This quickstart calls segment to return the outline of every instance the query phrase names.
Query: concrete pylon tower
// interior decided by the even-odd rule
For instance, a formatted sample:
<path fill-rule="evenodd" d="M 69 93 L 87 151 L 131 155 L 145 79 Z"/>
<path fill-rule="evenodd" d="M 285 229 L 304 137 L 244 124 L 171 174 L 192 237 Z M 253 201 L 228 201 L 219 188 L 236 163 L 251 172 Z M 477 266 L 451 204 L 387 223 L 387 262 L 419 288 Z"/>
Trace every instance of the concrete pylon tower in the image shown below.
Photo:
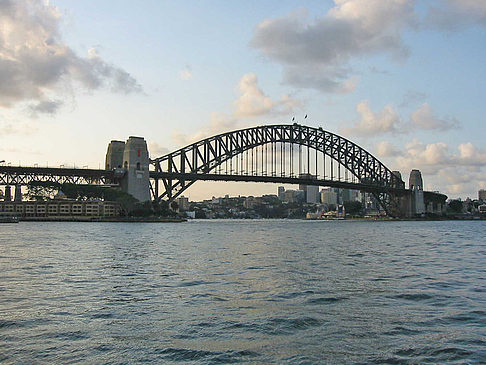
<path fill-rule="evenodd" d="M 125 142 L 113 140 L 109 143 L 108 147 L 105 162 L 105 170 L 111 170 L 117 168 L 123 168 L 123 158 L 125 146 Z"/>
<path fill-rule="evenodd" d="M 409 189 L 418 189 L 423 190 L 423 183 L 422 176 L 420 170 L 414 169 L 413 169 L 410 174 L 409 183 Z"/>
<path fill-rule="evenodd" d="M 149 164 L 149 156 L 146 141 L 141 137 L 130 136 L 124 146 L 123 159 L 123 168 L 127 171 L 121 182 L 122 191 L 129 193 L 138 200 L 142 202 L 149 201 L 150 199 Z"/>
<path fill-rule="evenodd" d="M 411 203 L 411 211 L 412 215 L 417 214 L 421 214 L 425 213 L 425 206 L 423 186 L 423 182 L 421 172 L 415 169 L 411 171 L 409 181 L 409 189 L 412 190 Z"/>

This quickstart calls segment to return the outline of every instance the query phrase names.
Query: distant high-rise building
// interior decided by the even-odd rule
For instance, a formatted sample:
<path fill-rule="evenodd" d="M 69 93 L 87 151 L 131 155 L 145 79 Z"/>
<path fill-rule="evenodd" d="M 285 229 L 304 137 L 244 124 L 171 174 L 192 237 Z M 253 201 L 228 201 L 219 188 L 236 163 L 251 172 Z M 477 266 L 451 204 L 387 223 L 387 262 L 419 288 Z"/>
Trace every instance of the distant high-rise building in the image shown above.
<path fill-rule="evenodd" d="M 185 211 L 189 210 L 190 207 L 189 200 L 188 198 L 184 196 L 181 196 L 177 198 L 177 201 L 179 210 Z"/>
<path fill-rule="evenodd" d="M 282 199 L 286 202 L 292 203 L 293 202 L 300 202 L 304 201 L 304 191 L 300 190 L 286 190 L 284 193 L 284 199 Z"/>
<path fill-rule="evenodd" d="M 320 193 L 320 199 L 321 203 L 328 205 L 334 205 L 338 204 L 338 196 L 336 192 L 332 189 L 323 189 Z"/>
<path fill-rule="evenodd" d="M 478 199 L 484 201 L 486 201 L 486 190 L 484 189 L 480 189 L 478 192 Z"/>
<path fill-rule="evenodd" d="M 353 200 L 352 191 L 354 190 L 348 189 L 341 189 L 341 196 L 342 202 L 340 203 L 348 202 Z"/>
<path fill-rule="evenodd" d="M 283 201 L 284 199 L 285 188 L 283 186 L 279 186 L 278 189 L 278 196 L 279 200 Z"/>
<path fill-rule="evenodd" d="M 301 184 L 298 189 L 304 191 L 304 201 L 307 203 L 319 203 L 319 187 L 315 185 L 305 185 Z M 306 173 L 299 175 L 299 178 L 310 179 L 317 179 L 314 175 Z"/>

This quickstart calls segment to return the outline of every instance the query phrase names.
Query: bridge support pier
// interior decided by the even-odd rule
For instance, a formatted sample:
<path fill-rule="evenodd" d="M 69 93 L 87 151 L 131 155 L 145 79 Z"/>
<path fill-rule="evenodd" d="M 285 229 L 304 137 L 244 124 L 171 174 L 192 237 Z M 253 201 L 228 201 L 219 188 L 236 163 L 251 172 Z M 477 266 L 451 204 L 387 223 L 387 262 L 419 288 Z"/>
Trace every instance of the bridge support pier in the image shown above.
<path fill-rule="evenodd" d="M 22 189 L 20 184 L 16 184 L 15 188 L 14 201 L 17 202 L 21 202 L 22 200 L 22 193 L 21 189 Z"/>
<path fill-rule="evenodd" d="M 130 136 L 125 145 L 123 153 L 123 167 L 126 171 L 120 183 L 122 191 L 127 192 L 139 201 L 144 202 L 150 200 L 149 162 L 149 156 L 146 141 L 141 137 Z"/>
<path fill-rule="evenodd" d="M 11 187 L 10 185 L 6 185 L 5 188 L 4 201 L 6 201 L 10 202 L 12 200 Z"/>

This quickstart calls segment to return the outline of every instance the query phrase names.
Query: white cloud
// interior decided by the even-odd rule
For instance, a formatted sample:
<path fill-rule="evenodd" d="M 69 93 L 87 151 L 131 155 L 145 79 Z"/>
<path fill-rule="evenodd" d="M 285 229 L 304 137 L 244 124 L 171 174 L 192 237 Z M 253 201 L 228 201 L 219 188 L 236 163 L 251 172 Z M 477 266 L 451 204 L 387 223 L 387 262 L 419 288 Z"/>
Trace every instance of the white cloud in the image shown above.
<path fill-rule="evenodd" d="M 385 106 L 380 112 L 375 113 L 371 110 L 367 101 L 363 101 L 357 104 L 356 109 L 360 116 L 360 120 L 350 127 L 346 127 L 340 128 L 341 133 L 348 135 L 373 136 L 380 134 L 391 133 L 395 133 L 399 131 L 400 123 L 400 119 L 394 108 L 390 105 Z"/>
<path fill-rule="evenodd" d="M 141 92 L 141 87 L 133 77 L 122 69 L 103 60 L 94 49 L 89 50 L 87 57 L 80 57 L 67 45 L 63 43 L 59 28 L 61 16 L 57 8 L 48 2 L 31 0 L 2 0 L 0 4 L 0 69 L 0 106 L 8 108 L 22 102 L 34 102 L 31 106 L 34 111 L 41 112 L 44 108 L 48 113 L 56 111 L 60 104 L 52 105 L 53 95 L 60 97 L 66 89 L 70 89 L 70 83 L 75 82 L 88 89 L 95 89 L 106 86 L 119 93 Z"/>
<path fill-rule="evenodd" d="M 152 141 L 151 140 L 148 144 L 148 148 L 151 159 L 152 158 L 161 157 L 159 156 L 165 155 L 170 152 L 169 149 L 163 146 L 162 146 L 156 142 Z"/>
<path fill-rule="evenodd" d="M 392 105 L 386 105 L 381 111 L 376 113 L 371 110 L 368 101 L 362 101 L 357 104 L 356 110 L 360 116 L 359 120 L 349 127 L 341 127 L 340 132 L 346 135 L 353 135 L 367 137 L 372 137 L 384 134 L 407 134 L 419 130 L 443 132 L 449 130 L 459 128 L 460 122 L 454 118 L 438 118 L 429 104 L 425 103 L 412 113 L 408 122 L 404 122 Z"/>
<path fill-rule="evenodd" d="M 478 148 L 470 142 L 459 144 L 456 149 L 443 142 L 426 144 L 414 139 L 401 150 L 394 147 L 388 142 L 382 142 L 378 147 L 377 156 L 387 158 L 386 165 L 394 170 L 401 170 L 404 180 L 408 181 L 408 175 L 413 168 L 421 170 L 424 180 L 426 190 L 439 190 L 444 193 L 452 196 L 465 195 L 471 195 L 480 188 L 484 188 L 486 180 L 486 150 Z M 393 153 L 388 153 L 390 148 Z"/>
<path fill-rule="evenodd" d="M 459 122 L 455 119 L 440 119 L 435 116 L 433 111 L 429 104 L 425 103 L 417 109 L 411 116 L 411 125 L 413 129 L 414 127 L 426 130 L 432 130 L 445 131 L 450 129 L 454 129 L 459 127 Z"/>
<path fill-rule="evenodd" d="M 347 63 L 353 58 L 378 53 L 387 53 L 396 58 L 405 58 L 408 54 L 408 49 L 403 43 L 401 32 L 404 27 L 414 20 L 413 0 L 335 0 L 335 5 L 323 16 L 309 21 L 307 11 L 302 9 L 280 18 L 268 19 L 259 24 L 255 30 L 251 45 L 259 50 L 266 56 L 284 66 L 284 81 L 298 87 L 314 88 L 325 92 L 340 93 L 353 91 L 357 81 Z"/>
<path fill-rule="evenodd" d="M 303 103 L 298 99 L 294 98 L 287 94 L 281 95 L 280 99 L 275 100 L 265 94 L 258 84 L 258 79 L 256 75 L 252 73 L 247 73 L 239 80 L 237 89 L 239 96 L 233 103 L 233 111 L 229 113 L 214 112 L 211 114 L 209 123 L 195 133 L 189 135 L 176 130 L 172 133 L 172 138 L 178 145 L 185 145 L 216 134 L 239 128 L 247 127 L 256 123 L 256 121 L 265 118 L 294 113 L 295 110 L 303 108 Z"/>
<path fill-rule="evenodd" d="M 376 150 L 377 156 L 381 158 L 386 157 L 392 157 L 396 156 L 400 154 L 400 151 L 388 141 L 383 141 L 377 144 Z"/>
<path fill-rule="evenodd" d="M 252 73 L 248 73 L 241 78 L 238 85 L 238 90 L 240 95 L 234 103 L 235 109 L 235 116 L 240 117 L 254 117 L 269 114 L 287 114 L 292 112 L 296 108 L 302 108 L 302 104 L 299 99 L 295 99 L 286 94 L 282 95 L 280 100 L 273 100 L 262 91 L 258 84 L 258 80 L 256 75 Z"/>

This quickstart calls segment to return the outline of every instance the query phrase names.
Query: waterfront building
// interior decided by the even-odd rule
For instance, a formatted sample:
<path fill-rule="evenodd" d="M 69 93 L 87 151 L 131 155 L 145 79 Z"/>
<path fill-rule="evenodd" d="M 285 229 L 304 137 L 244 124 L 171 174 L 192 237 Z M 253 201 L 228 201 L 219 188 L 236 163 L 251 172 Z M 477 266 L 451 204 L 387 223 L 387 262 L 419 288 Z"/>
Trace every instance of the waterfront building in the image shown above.
<path fill-rule="evenodd" d="M 478 192 L 478 200 L 485 202 L 486 202 L 486 190 L 484 189 L 480 189 Z"/>
<path fill-rule="evenodd" d="M 118 202 L 104 201 L 79 201 L 75 200 L 59 199 L 60 200 L 37 201 L 6 201 L 0 202 L 0 213 L 13 213 L 20 217 L 61 217 L 65 218 L 72 217 L 113 217 L 120 216 L 121 211 L 121 207 Z"/>
<path fill-rule="evenodd" d="M 285 190 L 284 186 L 279 186 L 278 189 L 278 199 L 282 201 L 284 200 L 284 196 Z"/>

